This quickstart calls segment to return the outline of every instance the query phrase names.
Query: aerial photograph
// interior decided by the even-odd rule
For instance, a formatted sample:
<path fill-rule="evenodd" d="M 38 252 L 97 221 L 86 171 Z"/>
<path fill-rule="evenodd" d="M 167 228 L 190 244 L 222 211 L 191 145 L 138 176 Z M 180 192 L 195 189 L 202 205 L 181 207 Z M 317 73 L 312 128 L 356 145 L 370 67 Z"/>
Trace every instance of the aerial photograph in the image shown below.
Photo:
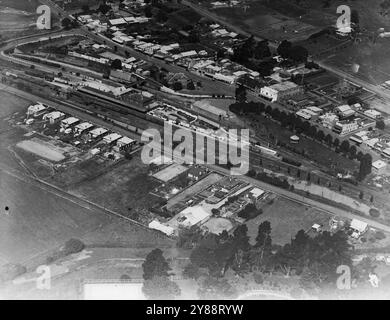
<path fill-rule="evenodd" d="M 0 0 L 0 300 L 170 300 L 172 307 L 165 309 L 151 302 L 145 313 L 149 315 L 240 315 L 245 300 L 390 300 L 390 0 Z M 191 301 L 193 308 L 173 307 L 178 300 Z M 201 300 L 226 302 L 201 307 Z"/>

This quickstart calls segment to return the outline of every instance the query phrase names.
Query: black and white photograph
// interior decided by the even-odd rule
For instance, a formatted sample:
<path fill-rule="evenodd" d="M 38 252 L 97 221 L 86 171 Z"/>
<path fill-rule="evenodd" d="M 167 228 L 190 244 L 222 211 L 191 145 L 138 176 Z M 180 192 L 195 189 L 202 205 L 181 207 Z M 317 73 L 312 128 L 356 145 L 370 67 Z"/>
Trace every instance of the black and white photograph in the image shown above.
<path fill-rule="evenodd" d="M 0 0 L 0 300 L 81 301 L 125 300 L 133 303 L 147 319 L 201 319 L 224 314 L 237 319 L 248 319 L 249 300 L 317 301 L 390 300 L 390 0 Z"/>

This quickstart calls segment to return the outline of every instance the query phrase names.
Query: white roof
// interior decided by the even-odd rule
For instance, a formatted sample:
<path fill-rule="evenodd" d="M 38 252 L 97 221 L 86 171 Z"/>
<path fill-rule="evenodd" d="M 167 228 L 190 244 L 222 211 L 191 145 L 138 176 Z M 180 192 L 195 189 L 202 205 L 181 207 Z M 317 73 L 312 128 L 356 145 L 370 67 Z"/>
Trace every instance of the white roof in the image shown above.
<path fill-rule="evenodd" d="M 153 229 L 158 230 L 169 236 L 174 234 L 174 228 L 171 227 L 160 223 L 159 221 L 155 220 L 153 220 L 153 221 L 149 223 L 149 228 Z"/>
<path fill-rule="evenodd" d="M 126 20 L 122 18 L 119 18 L 115 19 L 109 20 L 110 24 L 114 26 L 116 25 L 125 24 L 126 22 Z"/>
<path fill-rule="evenodd" d="M 94 136 L 98 136 L 103 134 L 107 132 L 108 130 L 104 128 L 98 127 L 100 128 L 96 128 L 90 131 L 90 133 Z"/>
<path fill-rule="evenodd" d="M 61 121 L 62 123 L 67 125 L 71 125 L 79 121 L 79 119 L 74 117 L 70 117 L 68 118 L 67 118 Z"/>
<path fill-rule="evenodd" d="M 47 119 L 52 119 L 54 120 L 59 118 L 65 115 L 65 114 L 59 111 L 54 111 L 50 113 L 49 113 L 44 116 Z"/>
<path fill-rule="evenodd" d="M 351 110 L 351 107 L 348 105 L 340 105 L 342 106 L 338 106 L 337 109 L 342 112 L 346 111 Z"/>
<path fill-rule="evenodd" d="M 46 108 L 46 107 L 40 104 L 35 104 L 37 105 L 32 105 L 28 107 L 28 111 L 32 113 L 34 113 L 45 110 Z"/>
<path fill-rule="evenodd" d="M 175 225 L 179 225 L 185 227 L 190 227 L 195 225 L 206 219 L 211 216 L 211 214 L 205 211 L 204 207 L 197 205 L 199 206 L 188 207 L 179 213 L 179 214 L 169 221 L 169 224 L 173 223 Z"/>
<path fill-rule="evenodd" d="M 126 145 L 134 142 L 134 140 L 125 136 L 121 138 L 116 142 L 119 143 Z"/>
<path fill-rule="evenodd" d="M 355 219 L 354 218 L 351 222 L 350 227 L 355 230 L 361 233 L 362 232 L 363 232 L 367 229 L 368 225 L 368 224 L 362 221 Z"/>
<path fill-rule="evenodd" d="M 110 143 L 115 141 L 121 138 L 122 136 L 116 133 L 112 133 L 108 135 L 103 138 L 103 139 L 105 142 Z"/>
<path fill-rule="evenodd" d="M 372 167 L 374 167 L 376 169 L 381 169 L 387 166 L 387 163 L 381 160 L 378 160 L 372 163 Z"/>
<path fill-rule="evenodd" d="M 259 188 L 255 188 L 257 187 L 253 188 L 250 192 L 254 197 L 259 197 L 264 194 L 265 191 Z"/>
<path fill-rule="evenodd" d="M 79 124 L 75 127 L 77 129 L 84 130 L 88 129 L 94 126 L 92 125 L 94 124 L 92 124 L 88 122 L 84 122 Z"/>

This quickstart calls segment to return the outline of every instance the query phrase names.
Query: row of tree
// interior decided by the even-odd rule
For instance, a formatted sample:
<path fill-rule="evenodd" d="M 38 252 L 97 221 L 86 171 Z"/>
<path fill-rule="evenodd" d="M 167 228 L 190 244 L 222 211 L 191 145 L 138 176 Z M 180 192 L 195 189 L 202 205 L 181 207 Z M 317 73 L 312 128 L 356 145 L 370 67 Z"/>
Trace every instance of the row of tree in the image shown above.
<path fill-rule="evenodd" d="M 279 110 L 278 108 L 273 108 L 270 106 L 260 102 L 243 102 L 247 98 L 240 86 L 236 91 L 236 100 L 239 101 L 229 106 L 229 110 L 234 113 L 239 115 L 258 114 L 266 114 L 280 123 L 283 128 L 287 128 L 300 134 L 304 134 L 309 137 L 327 145 L 327 146 L 335 148 L 336 152 L 340 152 L 351 159 L 360 161 L 360 166 L 358 174 L 358 179 L 363 180 L 367 175 L 371 173 L 372 161 L 372 156 L 369 154 L 364 154 L 360 151 L 357 151 L 357 147 L 355 145 L 351 145 L 348 140 L 341 141 L 337 138 L 333 138 L 331 134 L 325 134 L 323 130 L 318 130 L 316 126 L 307 121 L 304 120 L 295 114 Z"/>

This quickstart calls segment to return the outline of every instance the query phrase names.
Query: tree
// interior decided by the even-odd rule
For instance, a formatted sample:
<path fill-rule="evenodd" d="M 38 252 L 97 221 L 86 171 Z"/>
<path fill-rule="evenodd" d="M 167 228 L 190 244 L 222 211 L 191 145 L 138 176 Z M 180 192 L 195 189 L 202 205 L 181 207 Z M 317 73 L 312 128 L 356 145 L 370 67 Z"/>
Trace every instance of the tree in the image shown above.
<path fill-rule="evenodd" d="M 187 89 L 190 90 L 195 90 L 195 86 L 193 82 L 191 81 L 190 80 L 187 84 Z"/>
<path fill-rule="evenodd" d="M 306 62 L 309 54 L 307 49 L 301 46 L 294 46 L 290 48 L 289 53 L 289 58 L 298 63 L 305 62 Z"/>
<path fill-rule="evenodd" d="M 384 130 L 386 125 L 385 124 L 384 120 L 382 118 L 380 121 L 379 119 L 376 123 L 376 128 L 381 129 L 379 130 Z"/>
<path fill-rule="evenodd" d="M 333 139 L 331 135 L 329 134 L 327 134 L 325 138 L 325 141 L 330 147 L 333 143 Z"/>
<path fill-rule="evenodd" d="M 334 147 L 337 148 L 340 144 L 340 142 L 338 138 L 335 138 L 335 139 L 333 143 Z"/>
<path fill-rule="evenodd" d="M 68 255 L 80 252 L 85 248 L 85 244 L 81 241 L 77 239 L 69 239 L 65 244 L 63 250 L 65 255 Z"/>
<path fill-rule="evenodd" d="M 83 13 L 88 13 L 90 9 L 88 5 L 87 4 L 83 4 L 85 5 L 82 5 L 82 9 Z"/>
<path fill-rule="evenodd" d="M 112 9 L 111 6 L 105 3 L 104 3 L 100 5 L 98 9 L 101 13 L 105 15 Z"/>
<path fill-rule="evenodd" d="M 341 143 L 340 147 L 341 149 L 344 153 L 348 153 L 350 148 L 350 145 L 348 141 L 346 140 L 345 140 Z"/>
<path fill-rule="evenodd" d="M 154 277 L 167 277 L 169 276 L 169 272 L 171 269 L 168 263 L 164 257 L 163 254 L 162 250 L 158 249 L 153 249 L 147 256 L 143 264 L 142 263 L 143 273 L 143 277 L 145 280 L 149 280 L 153 278 Z"/>
<path fill-rule="evenodd" d="M 324 140 L 325 136 L 324 132 L 321 130 L 319 130 L 316 135 L 317 140 L 321 141 Z"/>
<path fill-rule="evenodd" d="M 149 299 L 156 300 L 158 299 L 171 300 L 180 295 L 181 291 L 178 285 L 166 276 L 155 276 L 150 279 L 145 280 L 143 286 L 142 291 Z"/>
<path fill-rule="evenodd" d="M 112 69 L 122 69 L 122 63 L 120 59 L 116 59 L 112 61 L 111 66 Z"/>
<path fill-rule="evenodd" d="M 172 86 L 173 90 L 178 91 L 182 90 L 183 88 L 182 83 L 178 81 L 177 81 L 175 82 L 174 82 Z"/>
<path fill-rule="evenodd" d="M 72 26 L 72 22 L 68 17 L 64 17 L 66 18 L 62 19 L 61 23 L 62 27 L 63 27 L 67 30 L 71 28 Z"/>
<path fill-rule="evenodd" d="M 149 5 L 148 5 L 144 7 L 144 11 L 145 17 L 150 18 L 153 16 L 152 9 L 153 8 Z"/>
<path fill-rule="evenodd" d="M 245 103 L 247 98 L 246 95 L 246 88 L 244 86 L 240 85 L 236 88 L 235 92 L 236 102 L 241 103 Z"/>
<path fill-rule="evenodd" d="M 255 245 L 256 250 L 256 254 L 254 258 L 255 259 L 254 264 L 259 267 L 266 267 L 269 261 L 269 259 L 272 254 L 271 250 L 272 248 L 272 242 L 271 233 L 272 229 L 269 221 L 265 221 L 260 224 L 258 228 L 258 232 Z"/>
<path fill-rule="evenodd" d="M 190 263 L 186 265 L 183 271 L 183 275 L 184 277 L 189 279 L 193 279 L 197 280 L 200 276 L 200 271 L 198 266 L 192 263 Z"/>
<path fill-rule="evenodd" d="M 360 163 L 358 178 L 360 181 L 364 180 L 365 177 L 371 173 L 372 165 L 372 157 L 370 154 L 366 154 L 361 158 Z"/>
<path fill-rule="evenodd" d="M 277 49 L 277 52 L 282 58 L 287 59 L 289 57 L 291 46 L 292 48 L 292 43 L 286 40 L 283 40 L 280 44 Z"/>

